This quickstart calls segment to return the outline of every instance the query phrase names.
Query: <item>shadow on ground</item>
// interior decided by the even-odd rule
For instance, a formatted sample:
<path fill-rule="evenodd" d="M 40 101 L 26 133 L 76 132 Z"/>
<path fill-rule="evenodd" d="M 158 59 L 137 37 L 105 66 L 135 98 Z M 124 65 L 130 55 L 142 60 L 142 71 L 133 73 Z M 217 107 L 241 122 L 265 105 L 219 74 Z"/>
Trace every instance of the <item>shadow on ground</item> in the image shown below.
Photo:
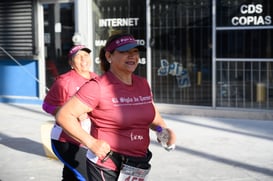
<path fill-rule="evenodd" d="M 45 155 L 44 151 L 43 146 L 41 143 L 31 140 L 27 138 L 21 137 L 12 137 L 2 133 L 0 133 L 0 144 L 1 144 L 15 150 L 21 151 L 27 153 L 33 154 L 41 156 L 45 156 Z"/>

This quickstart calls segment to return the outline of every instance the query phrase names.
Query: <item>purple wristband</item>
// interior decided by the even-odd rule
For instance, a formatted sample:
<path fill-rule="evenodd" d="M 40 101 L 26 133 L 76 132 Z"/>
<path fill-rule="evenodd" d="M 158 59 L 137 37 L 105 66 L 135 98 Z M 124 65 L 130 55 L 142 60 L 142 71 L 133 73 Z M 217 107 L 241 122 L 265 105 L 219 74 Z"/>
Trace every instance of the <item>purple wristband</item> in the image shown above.
<path fill-rule="evenodd" d="M 57 106 L 53 106 L 48 104 L 44 102 L 42 107 L 44 111 L 50 114 L 54 115 L 55 111 L 57 108 Z"/>

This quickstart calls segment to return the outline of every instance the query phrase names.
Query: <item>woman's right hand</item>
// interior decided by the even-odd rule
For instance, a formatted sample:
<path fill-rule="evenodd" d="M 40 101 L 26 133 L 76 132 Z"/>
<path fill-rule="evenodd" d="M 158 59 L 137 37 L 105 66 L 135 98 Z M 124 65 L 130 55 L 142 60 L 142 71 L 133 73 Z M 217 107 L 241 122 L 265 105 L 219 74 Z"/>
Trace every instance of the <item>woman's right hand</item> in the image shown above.
<path fill-rule="evenodd" d="M 95 139 L 93 143 L 88 147 L 93 153 L 101 159 L 103 159 L 107 154 L 108 153 L 109 153 L 111 149 L 109 144 L 106 142 L 102 140 Z"/>

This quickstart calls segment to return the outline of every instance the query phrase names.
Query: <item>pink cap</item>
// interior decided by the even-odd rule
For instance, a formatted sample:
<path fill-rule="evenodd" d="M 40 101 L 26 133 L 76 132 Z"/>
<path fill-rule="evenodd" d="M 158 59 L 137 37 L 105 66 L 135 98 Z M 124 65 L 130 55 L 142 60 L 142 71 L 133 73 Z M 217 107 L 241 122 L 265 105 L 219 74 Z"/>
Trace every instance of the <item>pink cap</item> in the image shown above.
<path fill-rule="evenodd" d="M 77 45 L 73 47 L 72 47 L 69 52 L 68 54 L 68 58 L 70 58 L 75 55 L 78 51 L 82 50 L 88 52 L 86 53 L 90 53 L 92 51 L 88 48 L 87 48 L 83 45 Z"/>
<path fill-rule="evenodd" d="M 137 41 L 134 38 L 134 37 L 130 35 L 125 35 L 127 36 L 123 36 L 113 41 L 106 47 L 106 51 L 111 51 L 109 52 L 116 50 L 123 52 L 121 51 L 127 51 L 133 48 L 138 48 L 140 50 L 145 50 L 145 47 L 138 44 L 137 45 Z"/>

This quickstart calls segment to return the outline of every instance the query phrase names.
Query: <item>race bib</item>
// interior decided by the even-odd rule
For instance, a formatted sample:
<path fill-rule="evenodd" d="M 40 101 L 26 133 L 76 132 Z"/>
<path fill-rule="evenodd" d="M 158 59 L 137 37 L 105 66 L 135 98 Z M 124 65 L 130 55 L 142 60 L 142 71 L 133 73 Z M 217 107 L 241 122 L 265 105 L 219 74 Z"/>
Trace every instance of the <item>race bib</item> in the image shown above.
<path fill-rule="evenodd" d="M 148 179 L 148 174 L 150 170 L 150 168 L 148 169 L 144 169 L 138 168 L 124 164 L 123 164 L 121 169 L 120 174 L 118 178 L 118 181 L 147 181 Z"/>

